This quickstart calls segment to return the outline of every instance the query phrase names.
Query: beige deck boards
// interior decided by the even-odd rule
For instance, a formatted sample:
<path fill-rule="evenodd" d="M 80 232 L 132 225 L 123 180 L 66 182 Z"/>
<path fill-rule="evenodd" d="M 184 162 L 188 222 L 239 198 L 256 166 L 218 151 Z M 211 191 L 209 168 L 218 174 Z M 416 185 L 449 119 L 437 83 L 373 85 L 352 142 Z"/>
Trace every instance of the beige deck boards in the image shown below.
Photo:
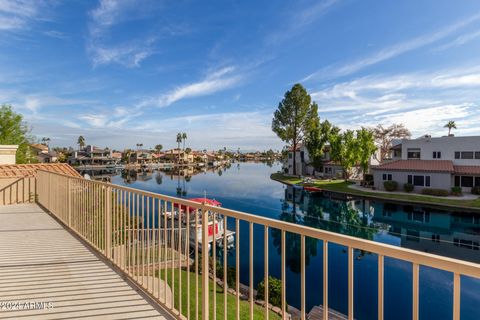
<path fill-rule="evenodd" d="M 0 206 L 0 319 L 171 319 L 157 306 L 151 304 L 112 269 L 95 255 L 51 217 L 34 204 L 25 205 Z M 15 307 L 25 308 L 25 302 L 43 303 L 51 303 L 51 308 L 36 310 L 8 310 L 12 306 L 5 306 L 5 302 L 13 302 Z"/>

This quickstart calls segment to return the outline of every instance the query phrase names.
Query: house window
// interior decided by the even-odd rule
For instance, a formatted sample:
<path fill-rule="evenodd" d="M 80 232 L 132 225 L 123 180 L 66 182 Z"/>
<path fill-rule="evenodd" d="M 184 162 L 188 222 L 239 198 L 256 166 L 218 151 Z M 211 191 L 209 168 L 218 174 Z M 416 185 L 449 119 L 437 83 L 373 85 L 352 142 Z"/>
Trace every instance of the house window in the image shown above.
<path fill-rule="evenodd" d="M 289 153 L 289 159 L 292 159 L 292 153 Z"/>
<path fill-rule="evenodd" d="M 473 187 L 473 177 L 471 176 L 461 176 L 461 187 Z"/>
<path fill-rule="evenodd" d="M 424 186 L 425 180 L 424 176 L 414 176 L 413 178 L 413 182 L 414 186 Z"/>
<path fill-rule="evenodd" d="M 460 185 L 460 176 L 455 176 L 454 179 L 454 185 L 457 187 L 461 186 Z"/>
<path fill-rule="evenodd" d="M 475 154 L 475 159 L 480 159 L 480 151 L 476 151 Z"/>
<path fill-rule="evenodd" d="M 456 151 L 454 155 L 455 159 L 460 159 L 460 152 L 458 151 Z"/>
<path fill-rule="evenodd" d="M 463 151 L 465 152 L 461 152 L 461 158 L 464 159 L 473 159 L 474 157 L 474 153 L 471 151 Z"/>
<path fill-rule="evenodd" d="M 475 181 L 474 182 L 475 186 L 480 186 L 480 177 L 475 177 Z"/>
<path fill-rule="evenodd" d="M 415 186 L 425 186 L 430 187 L 430 176 L 414 175 L 408 175 L 407 177 L 407 181 L 409 184 L 413 184 Z"/>
<path fill-rule="evenodd" d="M 420 159 L 420 151 L 422 151 L 418 148 L 411 148 L 407 149 L 407 158 L 410 159 Z"/>
<path fill-rule="evenodd" d="M 386 181 L 388 180 L 389 181 L 393 180 L 392 179 L 392 174 L 383 174 L 382 177 L 383 180 Z"/>
<path fill-rule="evenodd" d="M 433 154 L 433 159 L 441 159 L 441 152 L 439 151 L 434 151 Z"/>

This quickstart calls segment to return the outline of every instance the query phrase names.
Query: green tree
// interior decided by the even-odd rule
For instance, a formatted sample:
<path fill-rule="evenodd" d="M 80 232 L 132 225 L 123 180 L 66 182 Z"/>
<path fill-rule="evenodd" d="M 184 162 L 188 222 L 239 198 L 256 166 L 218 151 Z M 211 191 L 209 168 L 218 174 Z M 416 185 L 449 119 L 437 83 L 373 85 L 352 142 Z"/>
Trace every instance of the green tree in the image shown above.
<path fill-rule="evenodd" d="M 327 120 L 321 122 L 318 118 L 313 120 L 312 126 L 306 137 L 305 142 L 311 161 L 311 163 L 316 170 L 321 171 L 323 163 L 323 157 L 324 153 L 323 150 L 329 139 L 331 135 L 339 133 L 340 129 L 332 124 Z"/>
<path fill-rule="evenodd" d="M 455 121 L 451 121 L 453 120 L 449 121 L 448 122 L 444 127 L 444 128 L 448 128 L 448 136 L 450 136 L 452 128 L 453 129 L 457 129 Z"/>
<path fill-rule="evenodd" d="M 351 170 L 353 167 L 359 160 L 359 152 L 358 141 L 355 136 L 354 131 L 348 130 L 343 133 L 333 134 L 330 136 L 331 156 L 331 160 L 339 162 L 343 170 L 344 179 L 348 180 L 351 174 Z"/>
<path fill-rule="evenodd" d="M 155 151 L 158 153 L 160 153 L 163 148 L 164 147 L 160 144 L 157 144 L 155 147 Z"/>
<path fill-rule="evenodd" d="M 30 145 L 33 140 L 29 133 L 30 132 L 28 126 L 23 120 L 23 116 L 13 111 L 11 105 L 2 105 L 0 108 L 0 144 L 9 145 L 19 145 L 16 154 L 16 163 L 22 164 L 25 163 L 33 163 L 38 161 L 31 149 Z"/>
<path fill-rule="evenodd" d="M 190 154 L 192 151 L 192 149 L 188 147 L 185 149 L 185 153 Z"/>
<path fill-rule="evenodd" d="M 85 145 L 85 138 L 83 136 L 79 136 L 77 142 L 78 146 L 79 144 L 79 149 L 82 149 Z"/>
<path fill-rule="evenodd" d="M 295 154 L 298 144 L 303 141 L 304 136 L 311 129 L 314 118 L 318 118 L 317 111 L 317 106 L 315 102 L 312 103 L 311 98 L 304 87 L 300 84 L 295 84 L 290 91 L 287 91 L 274 114 L 274 117 L 272 121 L 272 130 L 276 133 L 279 138 L 289 144 Z M 293 160 L 293 174 L 296 175 L 296 158 L 294 155 Z"/>
<path fill-rule="evenodd" d="M 372 130 L 367 129 L 362 127 L 363 128 L 357 131 L 357 138 L 356 136 L 358 147 L 358 160 L 363 173 L 364 178 L 368 170 L 371 156 L 376 152 L 377 148 L 375 144 L 375 139 Z"/>

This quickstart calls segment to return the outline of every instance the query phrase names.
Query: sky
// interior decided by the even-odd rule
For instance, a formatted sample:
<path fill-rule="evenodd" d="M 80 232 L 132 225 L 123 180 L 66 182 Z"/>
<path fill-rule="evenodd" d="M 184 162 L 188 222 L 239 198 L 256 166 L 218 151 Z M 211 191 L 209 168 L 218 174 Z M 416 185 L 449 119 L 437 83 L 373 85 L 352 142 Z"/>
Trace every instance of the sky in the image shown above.
<path fill-rule="evenodd" d="M 283 96 L 295 83 L 303 84 L 319 106 L 319 116 L 345 129 L 404 123 L 416 137 L 425 134 L 446 135 L 445 123 L 453 119 L 457 124 L 456 135 L 480 135 L 480 0 L 421 0 L 384 1 L 362 0 L 273 1 L 227 0 L 216 1 L 110 0 L 31 0 L 0 0 L 0 103 L 10 104 L 23 115 L 37 138 L 50 137 L 52 146 L 75 146 L 79 135 L 83 135 L 88 144 L 119 149 L 134 148 L 138 142 L 149 148 L 161 143 L 166 148 L 175 147 L 176 132 L 187 132 L 186 144 L 192 148 L 257 150 L 280 149 L 284 144 L 271 130 L 272 116 Z"/>

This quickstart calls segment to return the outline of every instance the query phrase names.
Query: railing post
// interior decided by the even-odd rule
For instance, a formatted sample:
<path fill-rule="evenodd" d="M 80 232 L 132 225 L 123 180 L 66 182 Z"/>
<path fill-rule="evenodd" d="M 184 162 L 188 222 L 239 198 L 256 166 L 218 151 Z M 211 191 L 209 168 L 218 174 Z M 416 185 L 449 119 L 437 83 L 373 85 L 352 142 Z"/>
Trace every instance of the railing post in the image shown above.
<path fill-rule="evenodd" d="M 209 260 L 208 247 L 209 243 L 208 238 L 208 211 L 206 207 L 202 206 L 202 259 L 202 320 L 209 320 Z"/>
<path fill-rule="evenodd" d="M 105 253 L 108 259 L 111 259 L 112 253 L 111 251 L 112 239 L 112 189 L 109 185 L 105 189 L 105 198 L 104 196 L 105 204 L 105 228 L 104 232 L 105 236 Z"/>
<path fill-rule="evenodd" d="M 68 213 L 67 222 L 69 227 L 71 227 L 71 215 L 72 211 L 71 190 L 71 179 L 67 178 L 67 207 Z"/>

